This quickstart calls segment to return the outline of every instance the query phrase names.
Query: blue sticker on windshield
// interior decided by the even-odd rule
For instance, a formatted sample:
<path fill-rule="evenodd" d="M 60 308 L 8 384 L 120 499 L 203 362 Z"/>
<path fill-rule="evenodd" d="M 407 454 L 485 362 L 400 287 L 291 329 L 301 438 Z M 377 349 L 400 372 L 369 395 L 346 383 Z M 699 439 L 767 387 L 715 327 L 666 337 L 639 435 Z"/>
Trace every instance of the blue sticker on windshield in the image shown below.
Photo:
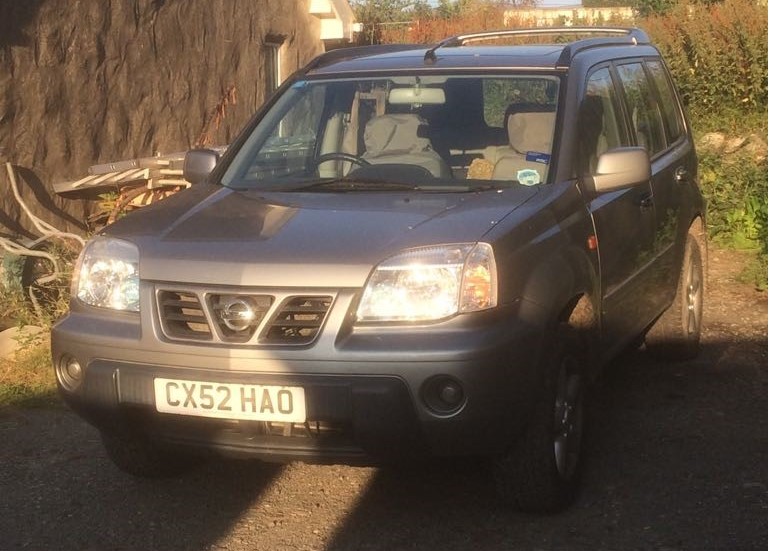
<path fill-rule="evenodd" d="M 530 151 L 526 152 L 526 161 L 544 164 L 549 164 L 551 156 L 545 153 Z"/>

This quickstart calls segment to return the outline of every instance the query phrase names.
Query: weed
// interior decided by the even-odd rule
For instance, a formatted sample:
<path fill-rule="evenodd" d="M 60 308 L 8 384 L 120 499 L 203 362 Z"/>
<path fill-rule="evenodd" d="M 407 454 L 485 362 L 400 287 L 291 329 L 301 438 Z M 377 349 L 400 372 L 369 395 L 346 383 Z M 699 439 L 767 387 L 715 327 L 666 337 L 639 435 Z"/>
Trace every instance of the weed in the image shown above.
<path fill-rule="evenodd" d="M 765 163 L 759 163 L 745 155 L 736 155 L 732 158 L 706 153 L 699 155 L 700 167 L 700 185 L 708 203 L 708 222 L 710 236 L 716 243 L 738 249 L 767 250 L 767 168 Z"/>
<path fill-rule="evenodd" d="M 39 333 L 20 331 L 17 337 L 17 349 L 14 354 L 0 361 L 0 408 L 10 406 L 47 406 L 58 402 L 50 349 L 50 329 L 54 322 L 68 310 L 69 288 L 74 250 L 55 242 L 50 242 L 46 251 L 56 256 L 61 271 L 56 279 L 40 283 L 40 278 L 51 268 L 43 263 L 26 263 L 21 275 L 31 270 L 31 278 L 24 284 L 24 278 L 0 287 L 0 319 L 7 325 L 19 327 L 36 326 L 42 328 Z M 34 294 L 35 300 L 30 299 Z"/>
<path fill-rule="evenodd" d="M 0 362 L 0 408 L 10 406 L 47 406 L 58 403 L 56 388 L 50 353 L 50 344 L 48 332 L 44 331 L 37 339 L 22 337 L 28 341 L 23 343 L 15 355 Z"/>

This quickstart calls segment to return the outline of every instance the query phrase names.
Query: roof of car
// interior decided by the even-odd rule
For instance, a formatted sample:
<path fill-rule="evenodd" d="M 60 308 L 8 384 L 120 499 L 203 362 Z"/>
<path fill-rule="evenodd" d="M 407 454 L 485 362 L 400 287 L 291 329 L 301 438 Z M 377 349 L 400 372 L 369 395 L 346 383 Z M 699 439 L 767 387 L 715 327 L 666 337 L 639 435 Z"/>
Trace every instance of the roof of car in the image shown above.
<path fill-rule="evenodd" d="M 568 68 L 572 59 L 578 52 L 590 49 L 597 50 L 603 48 L 632 47 L 650 44 L 648 36 L 637 28 L 594 28 L 580 27 L 574 28 L 521 29 L 484 32 L 454 36 L 433 45 L 397 44 L 355 47 L 330 51 L 318 57 L 305 68 L 306 73 L 319 76 L 353 73 L 401 70 L 450 69 L 507 69 L 516 68 L 553 70 Z M 522 43 L 514 45 L 475 45 L 480 42 L 510 38 Z M 526 37 L 533 37 L 535 43 L 525 43 Z M 571 41 L 562 39 L 569 35 L 576 37 Z M 548 37 L 552 37 L 554 43 L 541 43 L 548 42 Z"/>
<path fill-rule="evenodd" d="M 525 46 L 477 46 L 457 48 L 447 48 L 442 50 L 433 63 L 425 63 L 425 54 L 429 50 L 429 46 L 421 46 L 416 49 L 395 52 L 377 53 L 376 49 L 372 49 L 370 54 L 339 60 L 313 70 L 312 74 L 335 74 L 353 72 L 421 69 L 430 68 L 434 69 L 457 68 L 504 68 L 516 67 L 525 68 L 554 68 L 564 48 L 563 45 L 529 45 Z"/>

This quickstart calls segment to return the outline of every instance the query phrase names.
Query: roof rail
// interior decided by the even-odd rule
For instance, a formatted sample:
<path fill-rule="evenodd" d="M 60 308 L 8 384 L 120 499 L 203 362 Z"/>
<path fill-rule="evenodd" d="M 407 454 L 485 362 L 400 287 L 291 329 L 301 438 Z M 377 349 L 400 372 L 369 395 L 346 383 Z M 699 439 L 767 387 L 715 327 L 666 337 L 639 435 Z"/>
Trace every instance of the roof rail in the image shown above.
<path fill-rule="evenodd" d="M 425 62 L 433 63 L 437 60 L 436 51 L 441 48 L 463 46 L 470 42 L 478 42 L 507 37 L 548 36 L 564 37 L 570 35 L 604 35 L 600 37 L 594 38 L 577 39 L 571 42 L 562 42 L 566 46 L 558 62 L 558 66 L 568 66 L 574 54 L 585 49 L 607 45 L 650 44 L 650 39 L 645 32 L 637 28 L 613 27 L 547 27 L 543 28 L 509 29 L 493 31 L 487 31 L 453 36 L 443 40 L 426 51 L 424 58 Z"/>
<path fill-rule="evenodd" d="M 384 54 L 416 49 L 422 49 L 426 46 L 415 44 L 386 44 L 384 45 L 370 45 L 335 49 L 319 55 L 309 62 L 301 71 L 305 73 L 341 60 L 349 60 L 368 55 Z"/>

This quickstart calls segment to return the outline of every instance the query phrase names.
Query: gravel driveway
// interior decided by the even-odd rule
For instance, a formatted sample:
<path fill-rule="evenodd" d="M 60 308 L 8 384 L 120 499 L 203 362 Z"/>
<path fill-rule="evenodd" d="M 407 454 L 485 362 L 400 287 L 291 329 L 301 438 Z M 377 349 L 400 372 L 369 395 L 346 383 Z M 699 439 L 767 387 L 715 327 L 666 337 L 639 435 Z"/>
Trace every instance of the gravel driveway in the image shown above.
<path fill-rule="evenodd" d="M 767 545 L 767 296 L 732 280 L 739 256 L 718 250 L 711 253 L 710 290 L 702 354 L 696 361 L 663 365 L 636 351 L 616 360 L 593 391 L 592 422 L 583 492 L 574 507 L 559 515 L 542 517 L 523 515 L 498 508 L 491 485 L 478 464 L 384 470 L 335 466 L 277 465 L 229 461 L 208 465 L 178 481 L 137 481 L 121 473 L 105 458 L 96 431 L 65 410 L 0 410 L 0 549 L 143 550 L 399 550 L 403 549 L 458 550 L 763 550 Z"/>

